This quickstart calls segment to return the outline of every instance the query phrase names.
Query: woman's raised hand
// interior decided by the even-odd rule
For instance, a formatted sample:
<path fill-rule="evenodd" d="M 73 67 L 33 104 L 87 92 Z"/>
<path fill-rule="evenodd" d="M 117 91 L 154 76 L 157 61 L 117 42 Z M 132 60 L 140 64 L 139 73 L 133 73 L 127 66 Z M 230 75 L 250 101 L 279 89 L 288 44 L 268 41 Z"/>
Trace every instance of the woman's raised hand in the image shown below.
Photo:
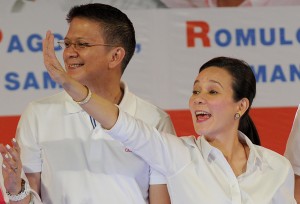
<path fill-rule="evenodd" d="M 43 41 L 43 53 L 44 63 L 47 70 L 49 74 L 53 80 L 61 85 L 62 85 L 71 77 L 69 77 L 60 63 L 57 58 L 54 49 L 54 37 L 51 31 L 47 31 L 46 36 L 46 37 Z"/>

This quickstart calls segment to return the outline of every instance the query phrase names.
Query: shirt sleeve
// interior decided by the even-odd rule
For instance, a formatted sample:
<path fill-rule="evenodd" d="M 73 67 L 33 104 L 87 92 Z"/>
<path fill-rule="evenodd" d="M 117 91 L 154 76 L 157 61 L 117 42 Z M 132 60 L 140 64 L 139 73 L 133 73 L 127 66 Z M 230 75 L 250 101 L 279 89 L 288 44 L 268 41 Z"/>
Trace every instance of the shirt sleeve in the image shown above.
<path fill-rule="evenodd" d="M 176 132 L 173 124 L 169 115 L 166 114 L 165 116 L 161 117 L 160 121 L 159 122 L 156 127 L 159 132 L 165 132 L 173 135 L 176 136 Z M 166 184 L 167 182 L 166 178 L 162 174 L 151 167 L 150 168 L 150 185 L 157 184 Z"/>
<path fill-rule="evenodd" d="M 282 184 L 277 190 L 277 191 L 274 195 L 273 199 L 274 203 L 286 203 L 297 204 L 297 203 L 294 197 L 294 184 L 295 182 L 294 177 L 294 173 L 292 168 L 289 163 L 289 168 L 287 172 L 286 176 L 283 183 Z M 280 172 L 283 173 L 284 171 Z"/>
<path fill-rule="evenodd" d="M 165 115 L 167 116 L 161 118 L 161 119 L 156 127 L 159 132 L 165 132 L 173 135 L 176 136 L 176 132 L 173 124 L 169 115 Z"/>
<path fill-rule="evenodd" d="M 105 131 L 115 139 L 121 142 L 127 147 L 131 149 L 134 153 L 141 157 L 153 168 L 165 176 L 170 176 L 174 174 L 178 171 L 183 168 L 191 162 L 189 151 L 186 147 L 184 143 L 179 137 L 166 133 L 161 133 L 155 128 L 148 125 L 140 120 L 136 119 L 123 111 L 119 110 L 119 116 L 116 123 L 112 129 Z"/>
<path fill-rule="evenodd" d="M 292 165 L 294 172 L 296 175 L 300 175 L 300 131 L 300 104 L 296 113 L 291 131 L 288 139 L 284 156 L 289 159 Z"/>

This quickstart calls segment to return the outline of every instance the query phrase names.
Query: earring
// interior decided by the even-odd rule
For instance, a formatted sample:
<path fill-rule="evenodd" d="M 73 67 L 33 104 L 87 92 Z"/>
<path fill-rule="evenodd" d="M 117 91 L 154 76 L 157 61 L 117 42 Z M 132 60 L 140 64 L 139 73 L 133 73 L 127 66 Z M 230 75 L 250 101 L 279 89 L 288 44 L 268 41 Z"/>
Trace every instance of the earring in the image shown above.
<path fill-rule="evenodd" d="M 236 120 L 240 118 L 240 113 L 235 113 L 234 118 Z"/>

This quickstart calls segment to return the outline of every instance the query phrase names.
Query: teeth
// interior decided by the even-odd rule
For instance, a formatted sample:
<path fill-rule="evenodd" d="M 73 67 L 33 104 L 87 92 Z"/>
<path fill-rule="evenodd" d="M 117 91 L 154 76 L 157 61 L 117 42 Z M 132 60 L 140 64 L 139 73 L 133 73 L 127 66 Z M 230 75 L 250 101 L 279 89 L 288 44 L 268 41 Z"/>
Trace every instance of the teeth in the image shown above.
<path fill-rule="evenodd" d="M 196 111 L 195 113 L 196 117 L 200 116 L 201 117 L 205 117 L 203 116 L 210 117 L 211 115 L 211 114 L 207 112 L 203 111 Z"/>
<path fill-rule="evenodd" d="M 205 114 L 209 114 L 207 112 L 203 111 L 196 111 L 196 113 L 194 114 L 198 115 L 203 114 L 201 115 Z"/>
<path fill-rule="evenodd" d="M 83 64 L 71 64 L 73 65 L 69 65 L 69 67 L 74 68 L 79 67 Z"/>

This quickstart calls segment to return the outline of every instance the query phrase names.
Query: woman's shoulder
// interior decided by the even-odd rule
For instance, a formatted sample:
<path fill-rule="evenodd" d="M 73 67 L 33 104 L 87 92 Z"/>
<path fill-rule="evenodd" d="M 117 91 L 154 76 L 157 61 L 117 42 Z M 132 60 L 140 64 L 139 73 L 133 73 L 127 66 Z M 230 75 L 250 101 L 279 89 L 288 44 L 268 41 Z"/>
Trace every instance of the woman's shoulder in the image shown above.
<path fill-rule="evenodd" d="M 288 159 L 286 158 L 281 154 L 275 151 L 262 146 L 255 145 L 256 150 L 259 156 L 262 160 L 264 163 L 268 163 L 272 168 L 277 168 L 275 169 L 282 168 L 291 168 L 291 165 Z"/>

